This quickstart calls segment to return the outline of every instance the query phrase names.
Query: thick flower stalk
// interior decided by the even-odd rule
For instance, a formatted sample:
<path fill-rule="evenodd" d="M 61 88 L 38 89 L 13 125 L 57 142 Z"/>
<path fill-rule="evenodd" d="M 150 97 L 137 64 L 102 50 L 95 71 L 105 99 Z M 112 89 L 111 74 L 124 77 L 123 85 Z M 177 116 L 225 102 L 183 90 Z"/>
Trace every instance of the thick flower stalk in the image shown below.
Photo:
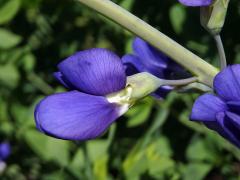
<path fill-rule="evenodd" d="M 194 104 L 190 118 L 190 120 L 203 122 L 207 127 L 217 132 L 222 136 L 240 148 L 240 65 L 233 65 L 226 68 L 217 75 L 214 80 L 214 89 L 217 94 L 205 94 L 199 97 Z"/>
<path fill-rule="evenodd" d="M 95 10 L 108 18 L 112 20 L 126 29 L 132 32 L 136 35 L 140 37 L 159 50 L 165 54 L 173 60 L 182 66 L 198 78 L 198 81 L 208 86 L 212 86 L 214 76 L 218 73 L 217 69 L 205 61 L 182 46 L 162 33 L 145 22 L 122 8 L 109 0 L 77 0 L 87 6 Z"/>

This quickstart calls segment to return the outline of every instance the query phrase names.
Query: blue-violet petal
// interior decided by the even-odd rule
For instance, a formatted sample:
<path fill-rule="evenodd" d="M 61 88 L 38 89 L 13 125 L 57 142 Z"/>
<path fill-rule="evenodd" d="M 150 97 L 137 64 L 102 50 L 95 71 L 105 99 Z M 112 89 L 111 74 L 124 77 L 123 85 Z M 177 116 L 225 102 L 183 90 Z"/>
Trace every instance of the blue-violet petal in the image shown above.
<path fill-rule="evenodd" d="M 233 66 L 229 66 L 224 69 L 219 73 L 216 76 L 214 80 L 214 88 L 217 94 L 225 100 L 228 101 L 239 101 L 240 99 L 240 65 L 231 65 Z"/>
<path fill-rule="evenodd" d="M 129 76 L 140 72 L 144 72 L 145 70 L 144 64 L 142 62 L 136 55 L 129 54 L 122 56 L 122 61 L 125 67 L 126 73 Z"/>
<path fill-rule="evenodd" d="M 227 111 L 226 114 L 226 115 L 234 128 L 236 129 L 236 132 L 239 136 L 240 137 L 240 116 L 237 114 Z M 238 139 L 240 140 L 240 138 Z"/>
<path fill-rule="evenodd" d="M 53 75 L 59 82 L 67 88 L 71 89 L 75 89 L 76 88 L 72 85 L 71 84 L 71 83 L 67 81 L 67 80 L 63 75 L 61 72 L 54 72 Z"/>
<path fill-rule="evenodd" d="M 219 113 L 216 117 L 218 122 L 222 129 L 218 131 L 221 135 L 234 144 L 238 147 L 240 147 L 240 136 L 239 129 L 236 127 L 231 118 L 233 117 L 229 117 L 229 114 L 223 115 L 225 113 Z"/>
<path fill-rule="evenodd" d="M 47 97 L 40 102 L 35 110 L 35 119 L 38 129 L 43 132 L 54 137 L 62 139 L 75 140 L 84 140 L 91 139 L 95 138 L 99 136 L 120 116 L 119 111 L 119 106 L 113 103 L 109 103 L 105 97 L 99 96 L 90 95 L 76 91 L 69 91 L 71 92 L 61 93 L 55 94 Z"/>
<path fill-rule="evenodd" d="M 219 112 L 224 112 L 227 108 L 227 107 L 223 101 L 219 98 L 211 94 L 204 94 L 197 99 L 194 104 L 192 110 L 190 117 L 191 120 L 198 121 L 215 121 L 216 119 L 216 114 Z"/>
<path fill-rule="evenodd" d="M 167 67 L 167 63 L 169 60 L 167 56 L 166 56 L 155 48 L 140 38 L 138 37 L 137 36 L 134 40 L 132 45 L 133 47 L 134 54 L 138 56 L 142 64 L 143 64 L 147 67 L 145 68 L 148 69 L 148 67 L 155 66 L 161 69 L 162 69 Z"/>
<path fill-rule="evenodd" d="M 226 103 L 229 109 L 229 111 L 233 112 L 239 115 L 240 115 L 240 101 L 229 101 Z"/>
<path fill-rule="evenodd" d="M 79 90 L 86 93 L 94 95 L 106 95 L 120 90 L 124 88 L 126 84 L 126 79 L 125 70 L 121 60 L 117 55 L 110 51 L 105 49 L 97 48 L 81 51 L 71 56 L 59 64 L 58 67 L 60 71 L 67 80 Z"/>
<path fill-rule="evenodd" d="M 179 2 L 186 6 L 207 6 L 211 4 L 212 2 L 212 0 L 179 0 Z"/>

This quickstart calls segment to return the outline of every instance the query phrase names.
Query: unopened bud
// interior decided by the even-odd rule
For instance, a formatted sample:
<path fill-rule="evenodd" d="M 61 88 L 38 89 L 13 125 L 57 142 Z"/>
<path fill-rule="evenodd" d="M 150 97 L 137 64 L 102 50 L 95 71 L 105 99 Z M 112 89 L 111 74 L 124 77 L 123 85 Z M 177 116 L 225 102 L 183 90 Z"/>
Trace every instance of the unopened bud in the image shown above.
<path fill-rule="evenodd" d="M 215 0 L 215 2 L 210 6 L 201 7 L 201 13 L 200 18 L 202 26 L 208 31 L 212 34 L 215 35 L 220 33 L 224 24 L 228 6 L 230 0 Z"/>

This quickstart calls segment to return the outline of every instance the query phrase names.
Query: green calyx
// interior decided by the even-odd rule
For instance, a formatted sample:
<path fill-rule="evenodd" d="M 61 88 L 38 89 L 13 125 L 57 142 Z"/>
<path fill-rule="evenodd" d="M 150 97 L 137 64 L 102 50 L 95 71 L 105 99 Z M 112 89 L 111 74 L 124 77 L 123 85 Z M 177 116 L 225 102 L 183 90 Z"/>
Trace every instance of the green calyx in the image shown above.
<path fill-rule="evenodd" d="M 106 96 L 107 100 L 111 103 L 115 103 L 121 105 L 128 105 L 129 107 L 133 105 L 136 101 L 150 94 L 155 91 L 155 90 L 161 86 L 161 83 L 159 79 L 151 74 L 146 72 L 141 72 L 143 73 L 140 73 L 130 76 L 127 77 L 127 83 L 126 87 L 122 90 L 114 93 L 112 93 Z"/>
<path fill-rule="evenodd" d="M 155 76 L 151 74 L 146 72 L 142 72 L 128 77 L 127 80 L 127 84 L 132 88 L 131 99 L 131 100 L 135 101 L 140 99 L 150 94 L 155 91 L 162 85 L 162 81 Z"/>
<path fill-rule="evenodd" d="M 145 72 L 141 72 L 141 73 L 136 74 L 127 77 L 127 84 L 125 88 L 117 92 L 112 93 L 106 96 L 107 100 L 111 103 L 115 103 L 121 106 L 130 107 L 138 100 L 143 98 L 157 90 L 159 87 L 167 85 L 175 87 L 180 86 L 185 86 L 198 81 L 196 77 L 191 77 L 186 79 L 172 80 L 160 79 L 157 77 L 149 73 Z"/>

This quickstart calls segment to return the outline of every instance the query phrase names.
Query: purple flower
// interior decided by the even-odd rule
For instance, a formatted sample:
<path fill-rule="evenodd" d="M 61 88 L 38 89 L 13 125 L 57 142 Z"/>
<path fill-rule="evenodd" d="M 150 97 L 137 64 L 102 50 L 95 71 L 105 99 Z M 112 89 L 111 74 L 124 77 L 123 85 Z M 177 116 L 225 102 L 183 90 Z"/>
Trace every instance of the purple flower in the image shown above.
<path fill-rule="evenodd" d="M 179 2 L 186 6 L 209 6 L 212 2 L 214 0 L 179 0 Z"/>
<path fill-rule="evenodd" d="M 240 65 L 233 65 L 228 67 L 223 70 L 215 77 L 214 82 L 214 89 L 217 95 L 209 94 L 205 94 L 201 96 L 195 101 L 190 118 L 191 120 L 203 122 L 207 127 L 217 132 L 225 138 L 240 148 Z"/>
<path fill-rule="evenodd" d="M 64 85 L 70 89 L 70 92 L 58 93 L 44 98 L 37 106 L 35 110 L 35 119 L 37 127 L 40 131 L 54 137 L 63 139 L 76 140 L 82 140 L 93 139 L 100 135 L 120 116 L 129 108 L 125 106 L 110 100 L 105 96 L 121 90 L 125 88 L 126 84 L 126 76 L 124 67 L 120 58 L 112 52 L 104 49 L 96 48 L 93 49 L 82 51 L 75 54 L 63 61 L 58 66 L 59 71 L 53 75 Z"/>
<path fill-rule="evenodd" d="M 4 142 L 0 144 L 0 161 L 3 161 L 7 159 L 10 154 L 11 150 L 10 144 L 8 142 Z"/>
<path fill-rule="evenodd" d="M 166 56 L 155 48 L 153 47 L 143 40 L 138 37 L 134 39 L 132 46 L 133 50 L 133 54 L 128 54 L 124 56 L 123 56 L 122 60 L 126 68 L 127 75 L 131 75 L 140 72 L 148 72 L 159 78 L 164 79 L 177 79 L 184 78 L 188 77 L 188 76 L 185 70 L 180 66 Z M 160 98 L 164 98 L 173 88 L 174 87 L 168 86 L 161 86 L 153 95 L 156 97 Z"/>

